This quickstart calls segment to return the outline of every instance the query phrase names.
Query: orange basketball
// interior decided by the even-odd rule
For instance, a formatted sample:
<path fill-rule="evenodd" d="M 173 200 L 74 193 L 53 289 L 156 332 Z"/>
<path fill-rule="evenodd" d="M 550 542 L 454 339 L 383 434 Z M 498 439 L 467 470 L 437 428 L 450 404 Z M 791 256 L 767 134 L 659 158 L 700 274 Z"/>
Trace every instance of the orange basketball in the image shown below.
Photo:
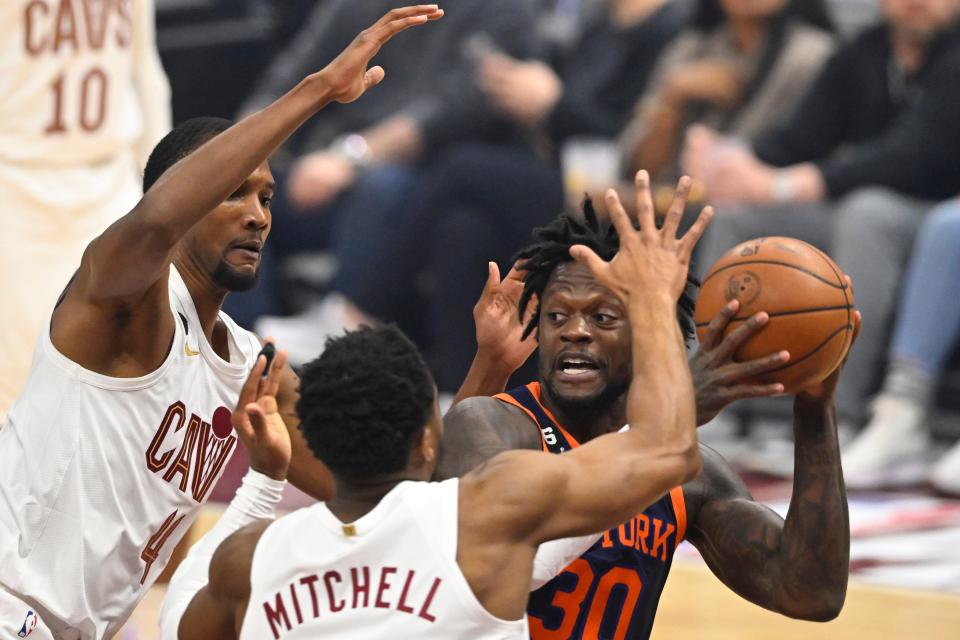
<path fill-rule="evenodd" d="M 783 383 L 788 394 L 822 380 L 840 364 L 851 344 L 854 326 L 853 293 L 836 263 L 823 252 L 802 241 L 785 237 L 769 237 L 747 241 L 733 248 L 712 266 L 704 278 L 695 313 L 698 336 L 702 341 L 709 322 L 733 298 L 740 300 L 740 309 L 725 331 L 726 336 L 754 314 L 763 310 L 770 315 L 769 323 L 735 352 L 734 360 L 743 361 L 771 355 L 781 350 L 789 350 L 790 360 L 778 369 L 758 376 L 757 383 Z"/>

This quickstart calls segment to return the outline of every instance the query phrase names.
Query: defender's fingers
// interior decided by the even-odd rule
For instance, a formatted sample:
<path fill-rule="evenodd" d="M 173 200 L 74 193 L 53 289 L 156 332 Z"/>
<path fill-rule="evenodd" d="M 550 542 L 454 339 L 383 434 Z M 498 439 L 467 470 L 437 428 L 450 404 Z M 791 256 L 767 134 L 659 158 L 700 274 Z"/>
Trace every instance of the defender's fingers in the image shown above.
<path fill-rule="evenodd" d="M 686 176 L 682 176 L 679 180 L 675 192 L 674 197 L 668 210 L 661 233 L 667 246 L 673 245 L 676 241 L 676 234 L 681 220 L 686 208 L 692 183 L 691 179 Z"/>
<path fill-rule="evenodd" d="M 606 191 L 605 195 L 605 199 L 608 211 L 608 216 L 612 224 L 615 227 L 622 246 L 625 239 L 633 236 L 636 232 L 622 204 L 616 191 L 611 188 Z"/>
<path fill-rule="evenodd" d="M 712 318 L 704 334 L 704 338 L 701 342 L 701 347 L 709 350 L 715 348 L 720 342 L 723 332 L 740 307 L 740 303 L 738 299 L 733 299 L 725 305 L 723 309 Z"/>
<path fill-rule="evenodd" d="M 586 266 L 597 279 L 600 280 L 600 276 L 608 265 L 608 263 L 598 256 L 593 250 L 586 246 L 582 245 L 573 245 L 569 251 L 571 256 L 578 262 Z"/>
<path fill-rule="evenodd" d="M 702 210 L 697 219 L 687 232 L 679 242 L 679 255 L 686 261 L 688 261 L 696 245 L 709 225 L 714 214 L 714 210 L 711 206 L 707 206 Z"/>
<path fill-rule="evenodd" d="M 266 356 L 260 355 L 257 359 L 241 390 L 238 400 L 237 406 L 242 407 L 256 399 L 258 395 L 259 387 L 260 382 L 266 367 Z"/>
<path fill-rule="evenodd" d="M 723 359 L 727 359 L 731 357 L 735 351 L 754 335 L 762 329 L 769 321 L 769 315 L 764 312 L 759 312 L 749 318 L 722 340 L 718 348 L 718 356 Z"/>
<path fill-rule="evenodd" d="M 635 191 L 637 212 L 641 233 L 648 237 L 652 237 L 656 234 L 655 215 L 650 185 L 649 173 L 644 170 L 639 170 L 635 177 Z"/>
<path fill-rule="evenodd" d="M 363 79 L 365 90 L 372 88 L 381 82 L 385 77 L 385 70 L 380 66 L 374 66 L 366 71 Z"/>
<path fill-rule="evenodd" d="M 435 9 L 431 11 L 424 10 L 414 15 L 394 19 L 381 26 L 376 27 L 373 31 L 373 36 L 379 48 L 393 37 L 405 30 L 415 26 L 425 24 L 430 21 L 438 20 L 443 17 L 444 13 L 442 9 Z"/>
<path fill-rule="evenodd" d="M 398 20 L 414 17 L 421 15 L 428 15 L 439 10 L 439 4 L 419 4 L 394 8 L 382 15 L 369 29 L 376 30 Z"/>
<path fill-rule="evenodd" d="M 270 396 L 275 398 L 279 390 L 281 380 L 285 372 L 288 356 L 286 350 L 279 350 L 276 355 L 273 362 L 268 376 L 262 388 L 261 396 Z"/>
<path fill-rule="evenodd" d="M 862 320 L 862 313 L 855 309 L 853 319 L 854 323 L 853 338 L 852 336 L 851 348 L 859 336 L 861 328 Z"/>
<path fill-rule="evenodd" d="M 253 435 L 260 435 L 269 431 L 266 415 L 262 407 L 256 403 L 250 403 L 244 407 L 245 413 L 250 423 Z"/>

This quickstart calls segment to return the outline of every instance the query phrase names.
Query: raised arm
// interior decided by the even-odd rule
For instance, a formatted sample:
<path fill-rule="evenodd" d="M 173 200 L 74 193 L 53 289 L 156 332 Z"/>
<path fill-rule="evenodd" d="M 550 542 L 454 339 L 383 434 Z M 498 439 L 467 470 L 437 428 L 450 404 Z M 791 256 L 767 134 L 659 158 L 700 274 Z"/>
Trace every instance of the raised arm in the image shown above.
<path fill-rule="evenodd" d="M 156 183 L 131 212 L 93 241 L 85 253 L 79 272 L 71 287 L 95 302 L 113 298 L 136 298 L 164 276 L 172 258 L 173 248 L 186 231 L 234 191 L 270 154 L 276 147 L 309 117 L 331 101 L 352 102 L 384 78 L 384 70 L 379 67 L 367 68 L 368 63 L 386 41 L 400 31 L 443 15 L 434 4 L 392 10 L 373 26 L 362 33 L 327 67 L 306 78 L 291 91 L 263 110 L 241 121 L 174 166 Z"/>
<path fill-rule="evenodd" d="M 613 190 L 608 193 L 608 207 L 619 237 L 620 249 L 611 262 L 605 262 L 585 246 L 572 247 L 571 255 L 589 268 L 595 279 L 622 299 L 631 324 L 633 376 L 627 395 L 628 432 L 602 436 L 562 456 L 548 456 L 525 451 L 501 454 L 462 480 L 466 487 L 478 487 L 482 502 L 498 494 L 504 503 L 516 506 L 516 513 L 503 509 L 506 528 L 514 519 L 534 543 L 607 529 L 632 517 L 672 488 L 694 477 L 700 470 L 693 385 L 682 338 L 676 319 L 675 305 L 684 288 L 691 251 L 713 212 L 706 208 L 684 238 L 677 240 L 676 232 L 690 186 L 689 178 L 682 179 L 662 230 L 656 230 L 647 172 L 640 172 L 637 183 L 640 230 L 635 230 Z"/>
<path fill-rule="evenodd" d="M 791 617 L 821 621 L 834 619 L 844 604 L 849 568 L 849 524 L 832 397 L 840 369 L 821 385 L 798 395 L 794 405 L 795 467 L 793 492 L 786 519 L 754 500 L 737 474 L 712 450 L 704 448 L 704 472 L 687 487 L 690 526 L 687 537 L 698 548 L 713 572 L 731 589 L 753 603 Z"/>

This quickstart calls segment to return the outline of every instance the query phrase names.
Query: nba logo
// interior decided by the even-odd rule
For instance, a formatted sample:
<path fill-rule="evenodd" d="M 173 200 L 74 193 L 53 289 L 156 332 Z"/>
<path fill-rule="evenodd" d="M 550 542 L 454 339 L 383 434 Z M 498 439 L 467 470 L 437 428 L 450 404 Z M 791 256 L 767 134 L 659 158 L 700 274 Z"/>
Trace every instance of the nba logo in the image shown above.
<path fill-rule="evenodd" d="M 18 634 L 21 639 L 30 635 L 36 627 L 38 623 L 38 618 L 35 612 L 28 610 L 25 620 Z"/>

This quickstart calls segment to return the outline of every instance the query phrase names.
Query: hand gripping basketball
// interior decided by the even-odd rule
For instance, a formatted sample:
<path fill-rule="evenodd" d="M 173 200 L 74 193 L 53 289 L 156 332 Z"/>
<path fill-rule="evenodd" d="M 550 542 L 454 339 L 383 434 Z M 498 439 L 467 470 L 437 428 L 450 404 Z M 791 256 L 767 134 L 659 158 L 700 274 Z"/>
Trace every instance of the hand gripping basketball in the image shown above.
<path fill-rule="evenodd" d="M 737 363 L 760 359 L 784 350 L 790 352 L 789 360 L 776 367 L 758 373 L 752 379 L 754 384 L 782 383 L 785 393 L 794 393 L 824 380 L 843 360 L 852 342 L 856 313 L 851 285 L 835 262 L 813 246 L 793 238 L 769 237 L 748 241 L 733 248 L 712 266 L 704 278 L 697 305 L 695 317 L 701 342 L 707 340 L 711 321 L 727 303 L 734 299 L 739 302 L 739 311 L 729 321 L 722 335 L 729 336 L 756 314 L 762 312 L 769 317 L 764 326 L 735 348 L 733 358 Z"/>

